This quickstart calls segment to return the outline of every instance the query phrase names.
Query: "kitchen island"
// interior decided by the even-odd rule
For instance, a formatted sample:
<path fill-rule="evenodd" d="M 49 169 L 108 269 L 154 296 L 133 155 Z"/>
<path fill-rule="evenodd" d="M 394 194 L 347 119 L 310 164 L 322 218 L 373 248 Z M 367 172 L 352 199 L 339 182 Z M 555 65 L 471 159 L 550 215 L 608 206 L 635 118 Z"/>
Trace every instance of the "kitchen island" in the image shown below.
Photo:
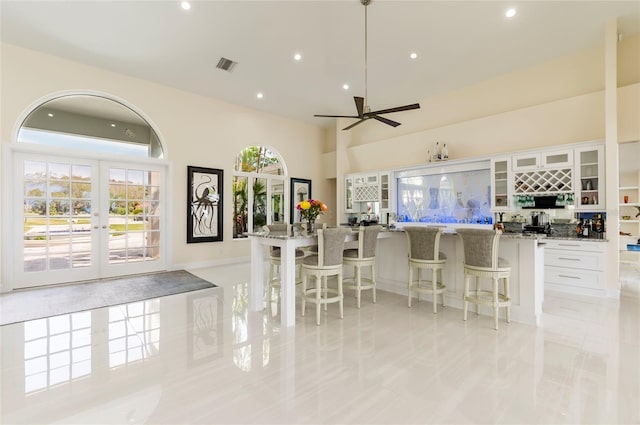
<path fill-rule="evenodd" d="M 512 268 L 510 283 L 512 301 L 511 314 L 512 321 L 539 326 L 542 320 L 542 305 L 544 293 L 544 241 L 528 236 L 503 234 L 500 243 L 500 256 L 508 261 Z M 295 248 L 317 244 L 317 237 L 305 235 L 285 236 L 270 236 L 263 233 L 252 233 L 248 235 L 251 242 L 251 280 L 249 284 L 249 307 L 251 311 L 260 311 L 264 309 L 264 282 L 267 257 L 264 246 L 278 246 L 282 249 L 281 286 L 281 321 L 283 327 L 295 326 Z M 377 289 L 407 295 L 408 255 L 406 234 L 400 229 L 380 232 L 376 264 Z M 464 281 L 462 244 L 453 227 L 448 229 L 441 239 L 440 250 L 447 255 L 447 264 L 443 274 L 447 288 L 445 295 L 445 306 L 462 309 L 462 290 Z M 492 316 L 492 310 L 479 306 L 479 313 Z M 355 239 L 357 235 L 355 231 L 347 239 Z"/>
<path fill-rule="evenodd" d="M 510 293 L 512 299 L 511 314 L 512 321 L 538 326 L 542 324 L 542 305 L 544 297 L 544 240 L 536 237 L 504 233 L 500 240 L 500 256 L 511 264 Z M 379 241 L 376 273 L 378 289 L 407 296 L 408 268 L 407 258 L 408 250 L 406 236 L 400 228 L 396 230 L 388 232 L 392 237 Z M 455 233 L 455 227 L 446 227 L 441 239 L 440 249 L 447 257 L 447 263 L 443 273 L 444 282 L 446 286 L 445 299 L 445 307 L 463 308 L 462 295 L 464 282 L 463 261 L 464 257 L 461 240 Z M 479 314 L 493 316 L 493 311 L 490 307 L 479 306 Z M 431 296 L 425 295 L 425 299 L 431 302 Z M 502 318 L 505 310 L 500 309 Z M 481 284 L 488 285 L 484 280 Z M 462 321 L 462 311 L 460 315 Z"/>

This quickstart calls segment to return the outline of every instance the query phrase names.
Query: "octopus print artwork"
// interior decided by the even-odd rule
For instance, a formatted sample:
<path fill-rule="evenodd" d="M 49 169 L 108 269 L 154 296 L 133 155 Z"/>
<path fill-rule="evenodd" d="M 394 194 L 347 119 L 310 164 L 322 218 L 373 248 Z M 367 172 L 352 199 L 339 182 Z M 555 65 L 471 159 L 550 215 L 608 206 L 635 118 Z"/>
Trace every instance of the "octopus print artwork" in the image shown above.
<path fill-rule="evenodd" d="M 187 243 L 210 242 L 223 241 L 222 230 L 223 174 L 223 170 L 198 167 L 188 166 L 188 183 L 187 187 L 188 195 L 187 226 Z"/>

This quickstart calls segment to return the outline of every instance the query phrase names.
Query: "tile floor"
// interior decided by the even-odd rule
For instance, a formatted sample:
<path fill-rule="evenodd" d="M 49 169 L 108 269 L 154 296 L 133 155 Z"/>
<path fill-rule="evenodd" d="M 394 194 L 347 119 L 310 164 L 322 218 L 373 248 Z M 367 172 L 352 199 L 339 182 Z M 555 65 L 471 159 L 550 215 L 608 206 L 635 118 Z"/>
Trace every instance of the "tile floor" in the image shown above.
<path fill-rule="evenodd" d="M 339 319 L 337 305 L 330 305 L 318 328 L 313 314 L 298 318 L 294 332 L 280 329 L 279 318 L 269 313 L 247 313 L 246 284 L 250 270 L 245 264 L 198 270 L 192 272 L 221 286 L 215 288 L 119 306 L 0 327 L 1 373 L 0 424 L 52 423 L 57 424 L 210 424 L 214 423 L 331 424 L 497 423 L 516 424 L 581 423 L 640 424 L 640 298 L 622 297 L 619 302 L 547 292 L 543 327 L 536 328 L 512 322 L 493 331 L 491 317 L 470 315 L 469 322 L 462 322 L 460 309 L 446 308 L 433 316 L 430 302 L 415 303 L 409 310 L 404 297 L 380 291 L 377 304 L 372 304 L 370 293 L 365 293 L 360 311 L 355 308 L 355 298 L 347 296 L 344 320 Z"/>

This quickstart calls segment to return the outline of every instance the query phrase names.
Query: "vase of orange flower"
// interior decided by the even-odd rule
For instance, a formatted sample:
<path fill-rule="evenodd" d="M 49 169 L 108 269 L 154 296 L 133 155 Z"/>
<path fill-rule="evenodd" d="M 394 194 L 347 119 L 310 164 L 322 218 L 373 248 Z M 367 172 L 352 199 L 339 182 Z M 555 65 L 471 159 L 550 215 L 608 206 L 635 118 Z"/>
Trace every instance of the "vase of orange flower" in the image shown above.
<path fill-rule="evenodd" d="M 315 222 L 318 216 L 324 212 L 329 208 L 321 201 L 312 199 L 308 199 L 302 201 L 297 204 L 296 208 L 299 212 L 302 220 L 306 221 L 306 229 L 307 233 L 315 233 Z"/>

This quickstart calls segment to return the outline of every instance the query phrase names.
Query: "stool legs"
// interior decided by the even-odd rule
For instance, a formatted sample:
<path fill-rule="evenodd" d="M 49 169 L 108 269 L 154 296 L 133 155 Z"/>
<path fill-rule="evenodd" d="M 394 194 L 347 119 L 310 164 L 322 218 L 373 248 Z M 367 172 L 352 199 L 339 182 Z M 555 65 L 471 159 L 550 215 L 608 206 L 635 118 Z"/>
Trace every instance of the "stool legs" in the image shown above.
<path fill-rule="evenodd" d="M 323 279 L 321 277 L 317 276 L 316 279 L 316 289 L 317 287 L 316 294 L 316 321 L 317 325 L 320 325 L 321 303 L 322 287 L 322 283 L 324 279 L 324 281 L 326 285 L 326 279 L 327 278 Z M 325 304 L 325 309 L 326 307 L 326 302 Z"/>
<path fill-rule="evenodd" d="M 306 292 L 307 285 L 308 279 L 308 277 L 305 273 L 302 278 L 302 295 L 303 293 L 302 301 L 301 314 L 304 318 L 305 314 L 306 302 L 306 298 L 304 295 Z"/>
<path fill-rule="evenodd" d="M 434 268 L 431 272 L 431 287 L 433 290 L 433 314 L 436 314 L 438 311 L 438 296 L 436 295 L 436 291 L 438 288 L 438 270 Z M 442 305 L 444 308 L 444 294 L 442 297 Z"/>
<path fill-rule="evenodd" d="M 342 320 L 344 316 L 343 314 L 344 310 L 343 309 L 343 303 L 344 297 L 343 290 L 342 271 L 340 271 L 337 278 L 338 280 L 339 303 L 340 313 L 340 317 Z M 358 295 L 358 303 L 360 298 Z"/>
<path fill-rule="evenodd" d="M 463 300 L 463 317 L 464 321 L 467 321 L 468 313 L 467 315 L 469 301 L 467 300 L 469 295 L 470 275 L 466 274 L 465 275 L 464 279 Z"/>
<path fill-rule="evenodd" d="M 413 278 L 413 267 L 409 266 L 409 272 L 408 291 L 408 305 L 409 309 L 411 307 L 412 299 L 412 293 L 411 289 Z"/>
<path fill-rule="evenodd" d="M 499 278 L 493 278 L 492 281 L 492 289 L 493 303 L 494 323 L 495 329 L 498 330 L 498 314 L 499 310 L 498 289 L 499 291 L 498 282 Z"/>
<path fill-rule="evenodd" d="M 357 308 L 360 309 L 361 305 L 361 268 L 359 264 L 358 263 L 355 267 L 356 292 L 357 302 Z"/>
<path fill-rule="evenodd" d="M 376 285 L 375 268 L 375 264 L 374 264 L 372 265 L 371 266 L 371 278 L 373 287 L 372 290 L 373 299 L 373 303 L 376 303 Z"/>
<path fill-rule="evenodd" d="M 504 291 L 506 298 L 510 300 L 509 277 L 505 277 L 507 278 L 504 278 Z M 506 320 L 508 324 L 510 321 L 510 306 L 509 304 L 506 308 Z"/>

